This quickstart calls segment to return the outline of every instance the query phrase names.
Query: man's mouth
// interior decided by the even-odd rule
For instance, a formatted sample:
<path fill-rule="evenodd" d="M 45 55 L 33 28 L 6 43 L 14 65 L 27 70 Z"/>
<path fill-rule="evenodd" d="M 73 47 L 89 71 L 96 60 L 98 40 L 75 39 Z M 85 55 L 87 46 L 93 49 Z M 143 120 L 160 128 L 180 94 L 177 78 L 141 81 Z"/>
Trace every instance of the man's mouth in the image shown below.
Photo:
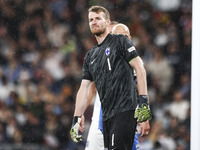
<path fill-rule="evenodd" d="M 94 26 L 91 28 L 95 29 L 99 27 L 98 26 Z"/>

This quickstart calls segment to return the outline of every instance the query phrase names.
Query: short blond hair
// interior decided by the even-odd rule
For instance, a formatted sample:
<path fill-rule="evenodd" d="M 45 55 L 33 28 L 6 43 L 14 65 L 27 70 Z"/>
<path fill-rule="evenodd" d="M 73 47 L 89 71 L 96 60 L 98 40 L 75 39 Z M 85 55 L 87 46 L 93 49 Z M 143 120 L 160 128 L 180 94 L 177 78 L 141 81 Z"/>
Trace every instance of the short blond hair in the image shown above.
<path fill-rule="evenodd" d="M 108 10 L 101 6 L 93 6 L 89 8 L 88 12 L 93 12 L 98 13 L 103 12 L 105 15 L 105 19 L 110 19 L 110 14 Z"/>

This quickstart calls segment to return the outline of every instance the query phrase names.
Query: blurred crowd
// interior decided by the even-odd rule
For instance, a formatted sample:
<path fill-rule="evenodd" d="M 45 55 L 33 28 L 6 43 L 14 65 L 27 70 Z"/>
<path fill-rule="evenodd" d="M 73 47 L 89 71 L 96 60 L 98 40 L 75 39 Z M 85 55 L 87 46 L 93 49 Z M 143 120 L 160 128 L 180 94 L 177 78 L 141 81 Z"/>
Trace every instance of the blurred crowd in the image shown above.
<path fill-rule="evenodd" d="M 87 133 L 86 129 L 83 142 L 75 145 L 70 139 L 69 132 L 73 115 L 76 95 L 78 89 L 80 85 L 83 60 L 86 52 L 92 48 L 96 41 L 94 37 L 90 32 L 88 24 L 88 8 L 93 5 L 101 5 L 105 7 L 110 11 L 111 19 L 127 25 L 130 29 L 133 41 L 139 54 L 142 58 L 147 72 L 148 86 L 150 100 L 150 104 L 153 116 L 151 122 L 151 131 L 149 135 L 140 138 L 140 146 L 142 150 L 190 150 L 190 102 L 191 58 L 191 24 L 192 4 L 191 0 L 0 0 L 0 147 L 5 144 L 20 148 L 25 144 L 35 144 L 46 147 L 50 149 L 67 150 L 84 150 L 85 140 Z M 90 122 L 90 117 L 92 113 L 92 106 L 86 113 L 86 124 Z"/>

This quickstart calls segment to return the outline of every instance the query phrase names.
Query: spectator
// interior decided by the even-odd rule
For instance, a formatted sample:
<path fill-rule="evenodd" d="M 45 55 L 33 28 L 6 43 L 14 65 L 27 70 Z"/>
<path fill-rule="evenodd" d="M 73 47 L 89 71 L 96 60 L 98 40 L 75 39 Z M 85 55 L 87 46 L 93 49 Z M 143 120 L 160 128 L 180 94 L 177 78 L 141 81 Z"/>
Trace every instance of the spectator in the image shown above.
<path fill-rule="evenodd" d="M 174 92 L 173 96 L 173 100 L 170 105 L 169 108 L 169 110 L 170 114 L 174 117 L 176 117 L 180 120 L 178 121 L 182 121 L 186 119 L 188 110 L 189 109 L 189 105 L 190 105 L 187 99 L 186 101 L 183 97 L 183 93 L 182 95 L 181 91 L 178 90 Z"/>
<path fill-rule="evenodd" d="M 151 76 L 153 81 L 156 85 L 155 86 L 160 90 L 160 94 L 163 95 L 167 94 L 167 93 L 169 89 L 172 84 L 173 78 L 173 70 L 169 63 L 166 59 L 163 53 L 160 49 L 158 49 L 154 51 L 154 55 L 153 60 L 148 63 L 147 66 L 147 71 L 153 76 Z"/>

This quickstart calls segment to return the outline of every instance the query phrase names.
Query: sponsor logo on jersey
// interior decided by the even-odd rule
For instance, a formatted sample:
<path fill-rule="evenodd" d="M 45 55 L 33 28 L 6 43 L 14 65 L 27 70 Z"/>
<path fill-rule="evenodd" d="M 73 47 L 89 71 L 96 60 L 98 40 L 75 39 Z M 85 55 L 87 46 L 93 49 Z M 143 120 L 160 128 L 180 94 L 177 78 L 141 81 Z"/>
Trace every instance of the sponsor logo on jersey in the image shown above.
<path fill-rule="evenodd" d="M 108 49 L 107 47 L 105 51 L 107 56 L 111 55 L 110 54 L 110 48 L 108 46 Z"/>
<path fill-rule="evenodd" d="M 136 50 L 134 46 L 133 46 L 129 48 L 128 47 L 128 52 L 132 52 L 132 51 Z"/>

